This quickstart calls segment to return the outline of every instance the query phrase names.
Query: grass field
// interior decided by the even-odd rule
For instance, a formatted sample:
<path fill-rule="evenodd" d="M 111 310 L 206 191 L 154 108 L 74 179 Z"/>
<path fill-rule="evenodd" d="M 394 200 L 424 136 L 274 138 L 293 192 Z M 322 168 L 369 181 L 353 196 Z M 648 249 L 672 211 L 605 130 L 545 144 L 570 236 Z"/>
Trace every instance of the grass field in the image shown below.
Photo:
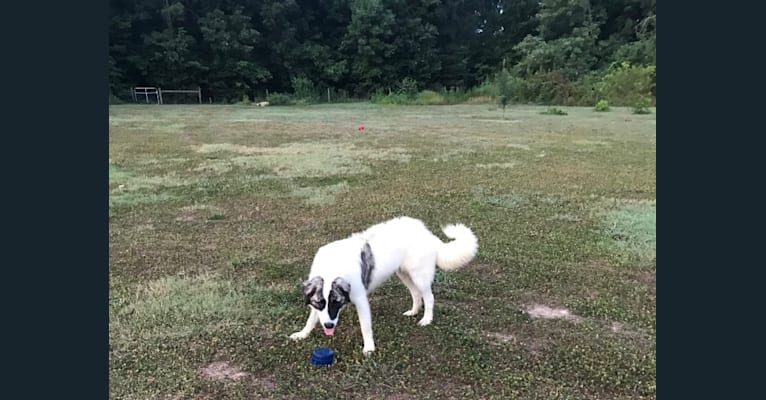
<path fill-rule="evenodd" d="M 415 399 L 510 398 L 563 399 L 632 399 L 656 397 L 656 234 L 656 114 L 636 115 L 621 107 L 602 114 L 587 108 L 565 108 L 566 116 L 540 114 L 546 107 L 510 107 L 503 121 L 501 111 L 487 105 L 409 107 L 351 104 L 301 107 L 193 106 L 111 106 L 109 118 L 110 319 L 110 394 L 113 399 L 280 399 L 303 398 Z M 302 328 L 307 314 L 299 288 L 318 246 L 399 214 L 421 218 L 441 237 L 442 224 L 462 221 L 480 238 L 478 256 L 467 268 L 450 273 L 438 272 L 434 286 L 435 316 L 432 326 L 418 327 L 418 317 L 403 317 L 411 302 L 407 289 L 395 278 L 371 295 L 376 351 L 370 358 L 362 355 L 362 340 L 353 306 L 344 310 L 336 335 L 327 338 L 318 330 L 303 342 L 292 342 L 287 335 Z M 313 367 L 307 359 L 316 346 L 330 346 L 337 352 L 336 364 L 328 368 Z"/>

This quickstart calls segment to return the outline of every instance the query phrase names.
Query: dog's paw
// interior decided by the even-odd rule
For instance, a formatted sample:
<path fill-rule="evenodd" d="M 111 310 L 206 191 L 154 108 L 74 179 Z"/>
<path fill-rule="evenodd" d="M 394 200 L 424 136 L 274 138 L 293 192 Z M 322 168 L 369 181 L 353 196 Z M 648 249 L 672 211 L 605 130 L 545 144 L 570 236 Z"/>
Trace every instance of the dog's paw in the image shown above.
<path fill-rule="evenodd" d="M 409 310 L 405 312 L 402 314 L 405 316 L 414 316 L 418 314 L 418 311 L 413 310 Z"/>
<path fill-rule="evenodd" d="M 432 323 L 432 318 L 428 318 L 424 317 L 418 323 L 418 325 L 422 326 L 426 326 Z"/>
<path fill-rule="evenodd" d="M 376 350 L 374 345 L 371 346 L 365 346 L 363 349 L 363 354 L 365 355 L 369 355 Z"/>
<path fill-rule="evenodd" d="M 309 335 L 300 331 L 292 334 L 289 337 L 294 340 L 301 340 L 306 338 Z"/>

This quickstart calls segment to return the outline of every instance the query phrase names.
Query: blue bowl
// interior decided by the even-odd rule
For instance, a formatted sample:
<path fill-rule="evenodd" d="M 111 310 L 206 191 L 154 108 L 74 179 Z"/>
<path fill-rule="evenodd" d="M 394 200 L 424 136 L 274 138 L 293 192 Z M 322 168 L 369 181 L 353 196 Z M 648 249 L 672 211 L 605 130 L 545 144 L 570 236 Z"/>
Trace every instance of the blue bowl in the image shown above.
<path fill-rule="evenodd" d="M 310 360 L 312 364 L 317 365 L 332 365 L 334 358 L 334 353 L 332 349 L 328 348 L 316 348 L 313 352 Z"/>

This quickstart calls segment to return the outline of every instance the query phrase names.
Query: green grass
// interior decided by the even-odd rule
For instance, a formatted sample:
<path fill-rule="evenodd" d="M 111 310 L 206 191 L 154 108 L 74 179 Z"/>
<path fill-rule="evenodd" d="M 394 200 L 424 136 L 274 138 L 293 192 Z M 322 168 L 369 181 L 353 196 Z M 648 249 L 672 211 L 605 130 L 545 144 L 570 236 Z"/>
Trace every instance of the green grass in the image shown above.
<path fill-rule="evenodd" d="M 619 251 L 637 256 L 641 259 L 650 259 L 656 256 L 656 204 L 626 204 L 608 212 L 604 222 L 609 244 Z"/>
<path fill-rule="evenodd" d="M 610 113 L 594 113 L 592 107 L 566 107 L 566 119 L 540 115 L 545 107 L 511 106 L 502 121 L 500 109 L 485 105 L 419 106 L 357 104 L 257 108 L 241 106 L 112 106 L 110 110 L 109 179 L 110 223 L 110 397 L 118 399 L 467 398 L 623 399 L 656 398 L 656 201 L 656 114 L 634 115 L 630 108 L 612 107 Z M 303 342 L 291 342 L 287 336 L 302 327 L 308 314 L 299 291 L 317 247 L 388 218 L 404 214 L 421 218 L 441 236 L 439 225 L 463 221 L 480 237 L 478 257 L 465 269 L 449 273 L 438 271 L 434 282 L 435 318 L 431 327 L 418 327 L 417 319 L 400 315 L 411 306 L 407 290 L 394 278 L 371 297 L 377 351 L 370 358 L 361 355 L 362 341 L 354 307 L 344 309 L 336 336 L 326 337 L 318 330 Z M 522 310 L 535 305 L 569 309 L 576 319 L 533 319 Z M 318 369 L 308 363 L 309 353 L 317 346 L 331 346 L 338 354 L 334 366 Z M 233 371 L 238 378 L 207 377 L 210 367 Z"/>

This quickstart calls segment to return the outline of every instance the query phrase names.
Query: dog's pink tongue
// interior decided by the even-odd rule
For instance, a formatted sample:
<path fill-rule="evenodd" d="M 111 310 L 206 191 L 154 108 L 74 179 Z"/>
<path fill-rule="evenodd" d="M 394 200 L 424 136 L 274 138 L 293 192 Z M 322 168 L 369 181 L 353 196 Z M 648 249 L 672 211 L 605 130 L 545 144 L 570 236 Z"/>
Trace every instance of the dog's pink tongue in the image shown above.
<path fill-rule="evenodd" d="M 334 328 L 323 328 L 326 335 L 333 335 L 334 333 Z"/>

